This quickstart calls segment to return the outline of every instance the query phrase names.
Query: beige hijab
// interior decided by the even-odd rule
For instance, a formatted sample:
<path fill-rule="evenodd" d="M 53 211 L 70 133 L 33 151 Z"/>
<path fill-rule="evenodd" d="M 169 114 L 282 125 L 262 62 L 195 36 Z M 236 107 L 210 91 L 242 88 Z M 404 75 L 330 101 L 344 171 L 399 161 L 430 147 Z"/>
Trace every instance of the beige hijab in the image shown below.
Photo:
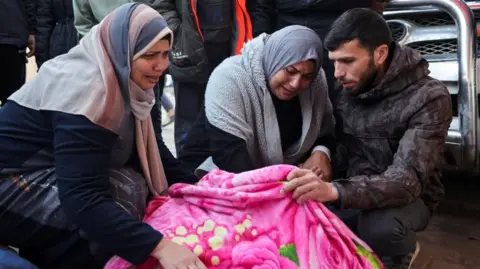
<path fill-rule="evenodd" d="M 154 195 L 159 195 L 166 190 L 168 186 L 159 153 L 150 112 L 155 103 L 155 99 L 153 89 L 143 90 L 130 80 L 131 62 L 140 56 L 161 39 L 167 35 L 171 37 L 170 44 L 173 45 L 173 33 L 167 26 L 166 21 L 155 11 L 146 5 L 135 3 L 129 3 L 121 6 L 111 13 L 98 25 L 94 27 L 81 41 L 79 45 L 73 48 L 66 54 L 57 57 L 45 63 L 35 77 L 28 82 L 18 91 L 9 98 L 21 105 L 36 110 L 48 110 L 59 111 L 72 114 L 83 115 L 94 123 L 118 134 L 126 111 L 131 111 L 135 118 L 136 146 L 145 178 L 150 189 Z"/>

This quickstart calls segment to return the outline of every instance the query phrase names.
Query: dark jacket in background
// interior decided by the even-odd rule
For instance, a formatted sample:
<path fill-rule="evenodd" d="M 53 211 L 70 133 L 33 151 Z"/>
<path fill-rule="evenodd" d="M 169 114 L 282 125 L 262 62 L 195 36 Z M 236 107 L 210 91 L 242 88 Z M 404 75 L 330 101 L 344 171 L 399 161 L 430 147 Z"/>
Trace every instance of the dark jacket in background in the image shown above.
<path fill-rule="evenodd" d="M 73 47 L 77 45 L 78 41 L 78 36 L 74 24 L 74 20 L 73 9 L 71 0 L 38 0 L 37 5 L 37 24 L 36 47 L 36 62 L 39 69 L 43 63 L 57 56 L 68 52 Z"/>
<path fill-rule="evenodd" d="M 232 12 L 233 21 L 233 25 L 226 26 L 232 29 L 226 32 L 223 26 L 213 31 L 215 29 L 209 29 L 209 38 L 204 36 L 205 25 L 201 25 L 200 16 L 197 6 L 197 1 L 192 5 L 194 1 L 184 0 L 154 0 L 151 4 L 167 21 L 175 36 L 171 57 L 169 72 L 175 82 L 193 83 L 202 84 L 207 82 L 213 66 L 210 62 L 205 46 L 204 42 L 208 40 L 218 40 L 222 43 L 226 37 L 231 41 L 231 56 L 239 53 L 245 42 L 252 38 L 252 30 L 249 13 L 247 13 L 246 0 L 198 0 L 203 2 L 209 1 L 208 6 L 216 5 L 221 6 L 223 1 L 231 1 L 233 10 L 224 11 L 221 7 L 218 13 L 213 13 L 209 15 L 213 20 L 223 20 L 223 12 Z M 211 34 L 215 35 L 213 38 Z"/>
<path fill-rule="evenodd" d="M 0 44 L 15 45 L 21 48 L 26 48 L 28 41 L 28 35 L 31 33 L 35 33 L 36 27 L 35 23 L 36 19 L 35 17 L 36 9 L 36 0 L 0 0 Z"/>
<path fill-rule="evenodd" d="M 264 32 L 271 33 L 286 26 L 293 25 L 302 25 L 310 28 L 316 32 L 323 40 L 330 27 L 334 20 L 338 18 L 342 13 L 351 8 L 371 7 L 373 0 L 311 0 L 307 1 L 281 0 L 250 0 L 249 6 L 249 10 L 252 21 L 253 31 L 254 37 Z"/>

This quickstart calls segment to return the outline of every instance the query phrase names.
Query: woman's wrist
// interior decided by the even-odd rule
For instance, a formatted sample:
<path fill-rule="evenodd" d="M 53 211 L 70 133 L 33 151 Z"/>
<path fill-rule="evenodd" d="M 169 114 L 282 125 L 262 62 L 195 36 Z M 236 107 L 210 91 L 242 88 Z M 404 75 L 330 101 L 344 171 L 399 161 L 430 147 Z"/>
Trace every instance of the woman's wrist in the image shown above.
<path fill-rule="evenodd" d="M 161 254 L 166 246 L 171 242 L 170 240 L 164 237 L 160 241 L 150 255 L 160 260 L 161 256 Z"/>

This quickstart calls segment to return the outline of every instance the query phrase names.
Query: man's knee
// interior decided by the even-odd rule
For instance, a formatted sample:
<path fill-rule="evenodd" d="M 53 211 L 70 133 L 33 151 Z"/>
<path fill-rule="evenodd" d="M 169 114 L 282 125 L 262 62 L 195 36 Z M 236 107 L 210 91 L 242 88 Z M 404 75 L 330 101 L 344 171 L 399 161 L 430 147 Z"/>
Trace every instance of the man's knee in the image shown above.
<path fill-rule="evenodd" d="M 402 225 L 401 221 L 397 219 L 387 210 L 383 210 L 379 211 L 374 211 L 362 214 L 359 222 L 358 231 L 359 235 L 378 255 L 383 256 L 389 253 L 386 251 L 390 249 L 391 242 L 402 242 L 409 232 L 404 225 Z"/>
<path fill-rule="evenodd" d="M 421 204 L 417 203 L 400 208 L 392 208 L 363 212 L 360 217 L 358 227 L 358 235 L 380 256 L 394 256 L 407 254 L 415 249 L 415 245 L 417 240 L 416 236 L 416 232 L 425 229 L 428 223 L 429 215 L 428 209 L 424 208 L 423 201 Z"/>

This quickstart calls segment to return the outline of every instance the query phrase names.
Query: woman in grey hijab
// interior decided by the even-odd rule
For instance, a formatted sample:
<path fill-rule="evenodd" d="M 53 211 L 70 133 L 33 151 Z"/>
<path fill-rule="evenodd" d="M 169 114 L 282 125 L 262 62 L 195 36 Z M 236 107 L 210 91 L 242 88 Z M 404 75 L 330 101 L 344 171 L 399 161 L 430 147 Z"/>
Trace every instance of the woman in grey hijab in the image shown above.
<path fill-rule="evenodd" d="M 205 98 L 205 116 L 198 119 L 204 126 L 204 134 L 197 133 L 198 141 L 208 137 L 209 145 L 200 146 L 193 141 L 189 141 L 188 146 L 204 153 L 182 158 L 192 168 L 196 167 L 208 157 L 207 161 L 201 165 L 200 170 L 207 171 L 214 167 L 231 172 L 240 172 L 276 164 L 290 164 L 302 166 L 323 175 L 324 180 L 329 180 L 331 172 L 330 163 L 330 151 L 333 147 L 334 140 L 332 135 L 334 123 L 331 104 L 329 100 L 325 75 L 321 68 L 323 47 L 320 39 L 311 29 L 301 26 L 288 26 L 270 35 L 263 34 L 245 44 L 242 54 L 228 58 L 215 69 L 208 82 Z"/>

